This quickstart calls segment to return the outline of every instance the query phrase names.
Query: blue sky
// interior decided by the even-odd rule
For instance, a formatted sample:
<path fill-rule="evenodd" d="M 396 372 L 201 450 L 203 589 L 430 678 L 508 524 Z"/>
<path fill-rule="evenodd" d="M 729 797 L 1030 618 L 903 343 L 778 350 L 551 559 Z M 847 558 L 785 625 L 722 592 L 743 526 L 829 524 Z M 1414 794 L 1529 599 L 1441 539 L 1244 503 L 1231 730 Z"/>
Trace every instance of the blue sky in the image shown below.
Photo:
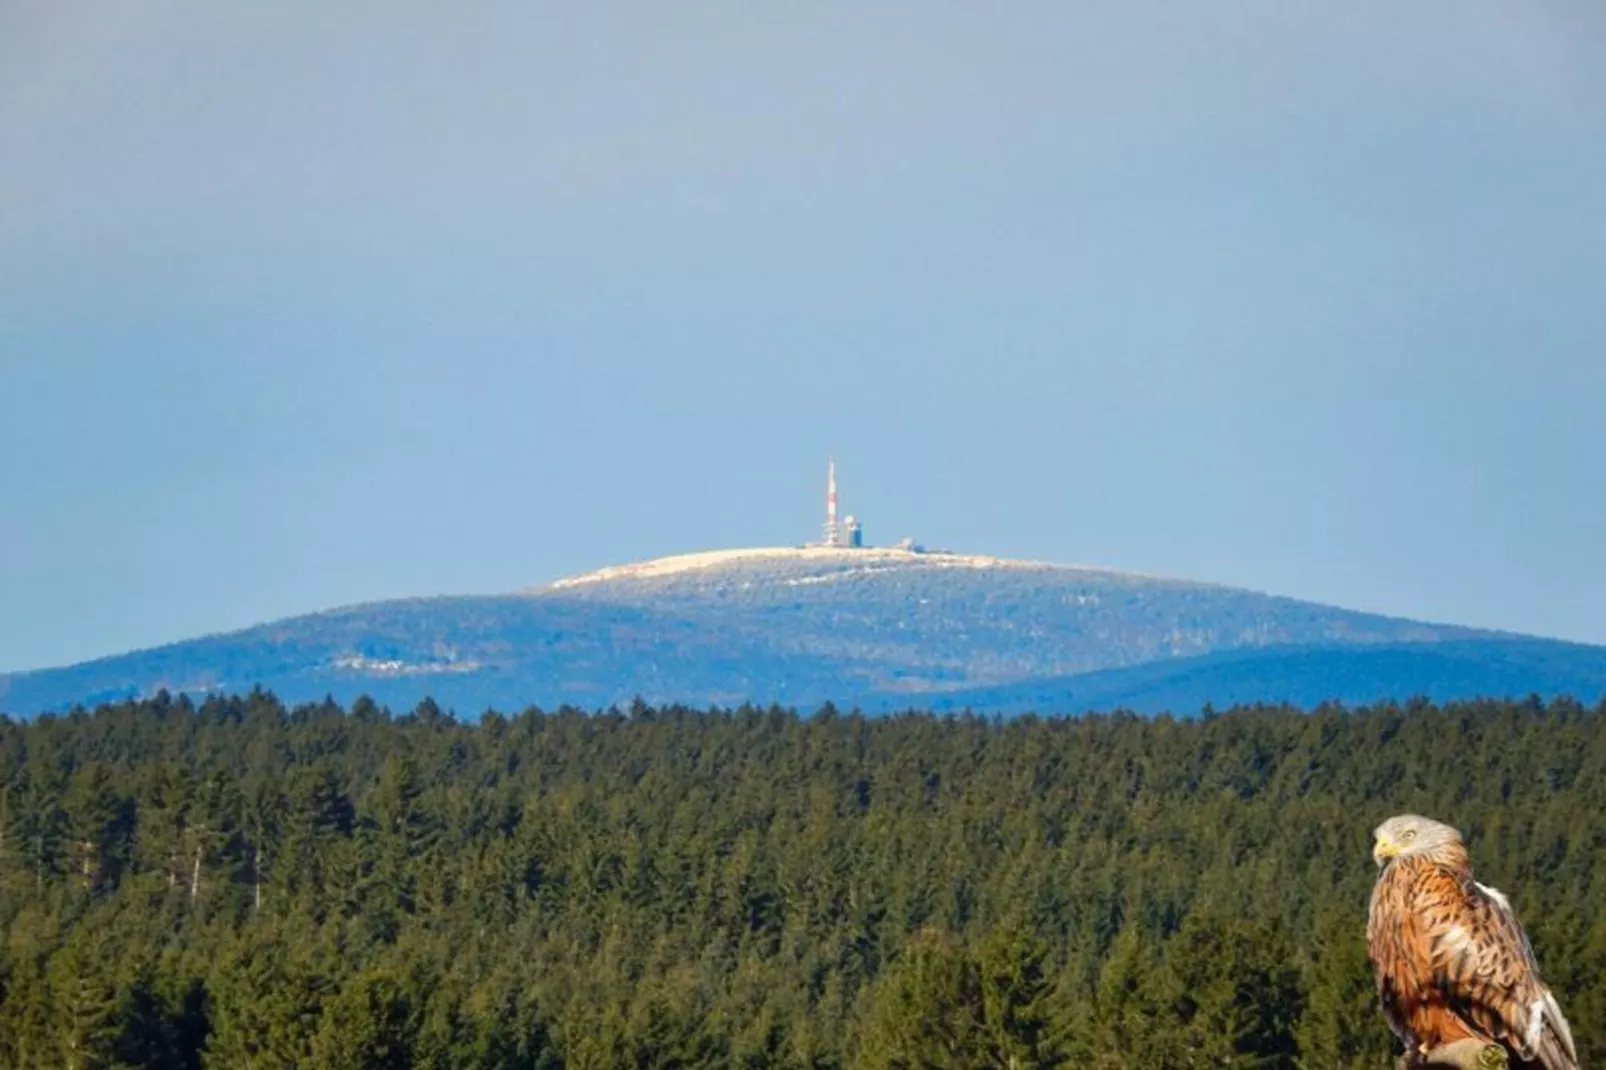
<path fill-rule="evenodd" d="M 798 542 L 816 532 L 825 455 L 840 458 L 845 507 L 865 517 L 870 536 L 1214 580 L 1390 613 L 1606 642 L 1606 9 L 1592 2 L 1206 3 L 634 4 L 198 3 L 11 0 L 0 16 L 0 671 L 61 663 L 355 601 L 416 594 L 509 590 L 608 563 L 712 546 Z"/>

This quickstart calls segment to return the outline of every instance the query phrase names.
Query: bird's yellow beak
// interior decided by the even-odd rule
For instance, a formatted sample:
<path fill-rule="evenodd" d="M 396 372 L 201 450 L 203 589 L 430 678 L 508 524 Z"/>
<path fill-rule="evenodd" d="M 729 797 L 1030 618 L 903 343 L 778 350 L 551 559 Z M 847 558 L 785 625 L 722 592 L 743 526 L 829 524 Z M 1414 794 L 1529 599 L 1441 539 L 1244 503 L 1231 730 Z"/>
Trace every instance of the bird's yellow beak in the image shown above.
<path fill-rule="evenodd" d="M 1376 839 L 1372 853 L 1375 863 L 1380 867 L 1389 859 L 1394 857 L 1400 853 L 1401 847 L 1391 839 L 1381 836 Z"/>

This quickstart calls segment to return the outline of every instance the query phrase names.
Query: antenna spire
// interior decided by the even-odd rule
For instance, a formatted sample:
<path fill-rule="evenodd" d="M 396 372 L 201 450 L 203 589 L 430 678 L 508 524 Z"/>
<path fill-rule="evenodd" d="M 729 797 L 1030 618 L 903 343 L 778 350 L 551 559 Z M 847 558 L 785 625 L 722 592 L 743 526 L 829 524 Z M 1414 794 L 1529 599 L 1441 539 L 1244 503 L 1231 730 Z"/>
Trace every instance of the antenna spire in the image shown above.
<path fill-rule="evenodd" d="M 826 519 L 824 527 L 824 544 L 828 547 L 838 547 L 840 543 L 840 530 L 838 522 L 838 514 L 836 472 L 834 458 L 828 458 L 828 473 L 826 507 Z"/>

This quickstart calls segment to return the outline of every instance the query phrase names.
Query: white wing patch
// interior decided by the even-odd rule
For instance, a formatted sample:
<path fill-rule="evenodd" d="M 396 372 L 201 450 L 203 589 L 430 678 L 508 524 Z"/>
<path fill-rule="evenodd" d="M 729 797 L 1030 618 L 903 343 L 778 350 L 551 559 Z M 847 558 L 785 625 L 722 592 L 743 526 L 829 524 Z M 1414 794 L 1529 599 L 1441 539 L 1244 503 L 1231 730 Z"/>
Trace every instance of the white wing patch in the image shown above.
<path fill-rule="evenodd" d="M 1547 992 L 1544 996 L 1531 1002 L 1529 1006 L 1529 1019 L 1524 1035 L 1523 1049 L 1525 1055 L 1531 1055 L 1537 1047 L 1544 1023 L 1547 1004 L 1550 1000 Z"/>
<path fill-rule="evenodd" d="M 1477 888 L 1502 908 L 1509 912 L 1511 909 L 1509 901 L 1505 895 L 1495 888 L 1484 885 L 1480 883 L 1474 882 Z"/>

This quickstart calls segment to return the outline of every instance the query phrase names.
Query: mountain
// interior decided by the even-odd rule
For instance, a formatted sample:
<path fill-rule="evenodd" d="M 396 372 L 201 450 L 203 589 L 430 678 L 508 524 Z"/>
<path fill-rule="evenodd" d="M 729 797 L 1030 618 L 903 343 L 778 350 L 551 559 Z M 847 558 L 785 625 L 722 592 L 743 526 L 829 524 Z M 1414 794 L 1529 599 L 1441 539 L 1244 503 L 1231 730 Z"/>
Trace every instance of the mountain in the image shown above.
<path fill-rule="evenodd" d="M 0 677 L 0 708 L 22 715 L 166 690 L 196 694 L 263 686 L 294 702 L 368 695 L 394 708 L 409 708 L 426 695 L 462 713 L 568 703 L 591 708 L 642 698 L 698 704 L 778 703 L 808 708 L 825 701 L 877 711 L 912 706 L 987 710 L 1112 708 L 1195 710 L 1206 701 L 1368 699 L 1424 693 L 1443 699 L 1485 694 L 1569 693 L 1592 702 L 1606 691 L 1606 649 L 1380 616 L 1218 585 L 1091 568 L 908 549 L 767 548 L 691 554 L 608 568 L 507 595 L 399 600 L 344 608 L 65 667 Z"/>

